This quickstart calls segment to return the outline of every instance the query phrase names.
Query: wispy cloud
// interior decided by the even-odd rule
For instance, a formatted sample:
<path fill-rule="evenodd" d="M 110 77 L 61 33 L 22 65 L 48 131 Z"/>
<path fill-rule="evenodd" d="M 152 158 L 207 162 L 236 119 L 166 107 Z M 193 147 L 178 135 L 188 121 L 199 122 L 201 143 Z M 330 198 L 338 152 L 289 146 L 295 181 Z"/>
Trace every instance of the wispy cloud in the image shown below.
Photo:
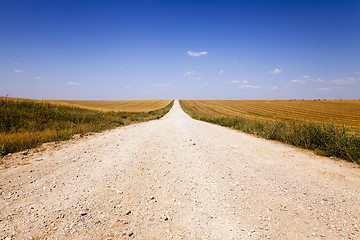
<path fill-rule="evenodd" d="M 267 89 L 275 91 L 279 89 L 279 87 L 277 86 L 273 86 L 269 85 L 271 86 L 267 85 L 267 86 L 258 85 L 244 84 L 246 85 L 242 85 L 238 86 L 238 88 L 245 89 Z"/>
<path fill-rule="evenodd" d="M 219 74 L 223 74 L 225 72 L 221 69 L 219 72 Z"/>
<path fill-rule="evenodd" d="M 185 72 L 184 75 L 188 77 L 188 79 L 195 80 L 200 80 L 204 78 L 198 73 L 194 71 L 187 71 L 189 72 Z"/>
<path fill-rule="evenodd" d="M 272 70 L 270 70 L 269 69 L 268 74 L 278 74 L 282 72 L 282 70 L 277 68 L 276 68 Z"/>
<path fill-rule="evenodd" d="M 19 69 L 14 69 L 14 72 L 17 73 L 24 73 L 24 71 Z"/>
<path fill-rule="evenodd" d="M 264 88 L 263 86 L 255 85 L 240 85 L 239 88 L 251 88 L 255 89 Z"/>
<path fill-rule="evenodd" d="M 315 82 L 325 82 L 325 80 L 318 78 L 312 78 L 311 76 L 307 75 L 306 75 L 301 78 L 303 79 L 297 80 L 297 79 L 289 81 L 291 82 L 289 83 L 294 83 L 292 84 L 299 83 Z"/>
<path fill-rule="evenodd" d="M 35 76 L 36 81 L 37 80 L 40 80 L 41 78 L 39 76 Z"/>
<path fill-rule="evenodd" d="M 292 80 L 289 82 L 294 84 L 297 83 L 306 83 L 306 81 L 305 80 L 301 80 L 293 79 L 295 80 Z"/>
<path fill-rule="evenodd" d="M 349 85 L 353 84 L 360 83 L 360 78 L 358 77 L 354 77 L 342 78 L 330 81 L 325 81 L 324 79 L 318 78 L 314 78 L 308 75 L 306 75 L 299 79 L 291 80 L 290 83 L 293 84 L 297 84 L 301 83 L 303 84 L 312 82 L 315 83 L 328 83 L 339 86 L 345 85 Z M 327 91 L 338 88 L 340 87 L 327 87 L 323 86 L 325 87 L 318 88 L 318 90 L 323 91 Z"/>
<path fill-rule="evenodd" d="M 354 84 L 358 82 L 360 82 L 360 78 L 357 78 L 351 77 L 349 78 L 339 79 L 331 81 L 332 84 L 341 85 L 345 85 Z"/>
<path fill-rule="evenodd" d="M 132 86 L 125 86 L 125 89 L 132 89 Z"/>
<path fill-rule="evenodd" d="M 77 82 L 70 81 L 66 83 L 69 85 L 72 86 L 77 86 L 80 84 Z"/>
<path fill-rule="evenodd" d="M 315 82 L 325 82 L 325 80 L 318 78 L 316 79 L 310 79 L 310 81 Z"/>
<path fill-rule="evenodd" d="M 234 80 L 231 81 L 227 81 L 228 84 L 238 84 L 239 83 L 246 84 L 249 82 L 245 80 L 244 81 Z"/>
<path fill-rule="evenodd" d="M 187 50 L 187 55 L 194 57 L 199 57 L 203 55 L 207 55 L 209 53 L 207 51 L 195 52 L 194 52 L 190 50 L 188 52 Z"/>
<path fill-rule="evenodd" d="M 190 76 L 196 73 L 194 72 L 196 71 L 187 71 L 189 72 L 185 72 L 184 75 Z"/>
<path fill-rule="evenodd" d="M 318 88 L 318 90 L 323 91 L 329 91 L 334 90 L 341 89 L 344 87 L 340 86 L 335 86 L 337 87 L 326 87 Z"/>
<path fill-rule="evenodd" d="M 241 89 L 265 89 L 274 90 L 278 90 L 279 88 L 278 86 L 270 85 L 257 85 L 249 84 L 249 81 L 245 80 L 241 81 L 237 80 L 231 80 L 233 81 L 228 81 L 225 83 L 232 84 L 240 84 L 237 87 Z"/>
<path fill-rule="evenodd" d="M 152 87 L 163 88 L 171 86 L 170 85 L 170 83 L 156 83 L 158 84 L 153 84 Z"/>

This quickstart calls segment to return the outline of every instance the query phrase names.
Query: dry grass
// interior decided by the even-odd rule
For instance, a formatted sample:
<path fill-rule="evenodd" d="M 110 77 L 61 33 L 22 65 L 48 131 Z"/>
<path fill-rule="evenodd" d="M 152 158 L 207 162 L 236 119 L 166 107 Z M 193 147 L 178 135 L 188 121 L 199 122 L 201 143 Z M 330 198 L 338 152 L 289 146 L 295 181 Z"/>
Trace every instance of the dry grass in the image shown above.
<path fill-rule="evenodd" d="M 137 122 L 147 121 L 160 118 L 168 112 L 172 106 L 173 101 L 161 101 L 169 104 L 164 107 L 153 111 L 139 112 L 140 110 L 145 108 L 148 110 L 153 108 L 160 102 L 156 101 L 139 101 L 133 106 L 137 107 L 136 111 L 129 112 L 111 111 L 105 108 L 100 111 L 90 109 L 67 103 L 26 99 L 9 98 L 1 97 L 0 100 L 0 156 L 38 146 L 43 143 L 53 141 L 58 141 L 70 139 L 75 134 L 82 134 L 90 132 L 96 132 L 121 126 Z"/>
<path fill-rule="evenodd" d="M 239 116 L 250 118 L 292 121 L 294 120 L 309 121 L 317 123 L 333 123 L 336 125 L 346 125 L 359 134 L 360 132 L 360 100 L 324 100 L 320 101 L 306 100 L 296 100 L 292 101 L 282 100 L 201 100 L 187 100 L 181 102 L 187 107 L 200 114 L 205 114 L 234 117 Z"/>
<path fill-rule="evenodd" d="M 137 100 L 115 101 L 94 101 L 72 100 L 54 100 L 51 102 L 63 104 L 68 104 L 88 109 L 102 111 L 107 111 L 128 112 L 148 112 L 160 109 L 166 107 L 173 100 Z"/>

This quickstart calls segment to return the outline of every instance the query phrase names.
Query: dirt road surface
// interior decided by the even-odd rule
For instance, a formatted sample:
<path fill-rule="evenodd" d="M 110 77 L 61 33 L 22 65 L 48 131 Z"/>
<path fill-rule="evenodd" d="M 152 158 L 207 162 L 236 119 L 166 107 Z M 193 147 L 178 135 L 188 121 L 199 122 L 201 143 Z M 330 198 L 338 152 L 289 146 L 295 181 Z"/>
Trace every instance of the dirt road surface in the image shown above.
<path fill-rule="evenodd" d="M 4 159 L 0 173 L 0 239 L 234 239 L 360 239 L 360 169 L 356 165 L 342 161 L 316 156 L 311 153 L 275 142 L 264 140 L 226 128 L 194 120 L 187 116 L 176 101 L 173 109 L 162 119 L 133 125 L 56 144 L 49 144 L 27 153 L 18 153 Z"/>

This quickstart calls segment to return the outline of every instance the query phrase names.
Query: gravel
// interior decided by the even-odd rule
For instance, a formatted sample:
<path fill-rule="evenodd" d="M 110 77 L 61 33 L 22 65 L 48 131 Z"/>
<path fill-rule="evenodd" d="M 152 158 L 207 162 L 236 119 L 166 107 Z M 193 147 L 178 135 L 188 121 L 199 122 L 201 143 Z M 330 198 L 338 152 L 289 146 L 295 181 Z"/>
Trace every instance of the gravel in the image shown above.
<path fill-rule="evenodd" d="M 344 161 L 316 156 L 308 151 L 298 149 L 272 141 L 268 141 L 215 125 L 194 120 L 187 116 L 175 101 L 173 109 L 162 119 L 132 125 L 59 143 L 45 144 L 40 148 L 4 157 L 0 172 L 0 239 L 158 239 L 316 239 L 360 239 L 360 170 L 358 166 Z"/>

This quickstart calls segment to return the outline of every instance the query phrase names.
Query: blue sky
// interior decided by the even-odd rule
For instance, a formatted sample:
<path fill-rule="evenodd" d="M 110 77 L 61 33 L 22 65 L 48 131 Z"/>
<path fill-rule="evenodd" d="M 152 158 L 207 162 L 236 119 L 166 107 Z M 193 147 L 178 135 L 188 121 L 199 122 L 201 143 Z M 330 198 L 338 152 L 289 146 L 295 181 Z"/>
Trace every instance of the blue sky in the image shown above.
<path fill-rule="evenodd" d="M 205 0 L 201 1 L 191 0 L 103 0 L 99 1 L 35 0 L 0 0 L 0 96 L 6 96 L 42 99 L 75 99 L 104 100 L 159 99 L 310 99 L 318 98 L 337 99 L 360 99 L 360 1 L 344 0 L 294 1 L 258 0 Z"/>

